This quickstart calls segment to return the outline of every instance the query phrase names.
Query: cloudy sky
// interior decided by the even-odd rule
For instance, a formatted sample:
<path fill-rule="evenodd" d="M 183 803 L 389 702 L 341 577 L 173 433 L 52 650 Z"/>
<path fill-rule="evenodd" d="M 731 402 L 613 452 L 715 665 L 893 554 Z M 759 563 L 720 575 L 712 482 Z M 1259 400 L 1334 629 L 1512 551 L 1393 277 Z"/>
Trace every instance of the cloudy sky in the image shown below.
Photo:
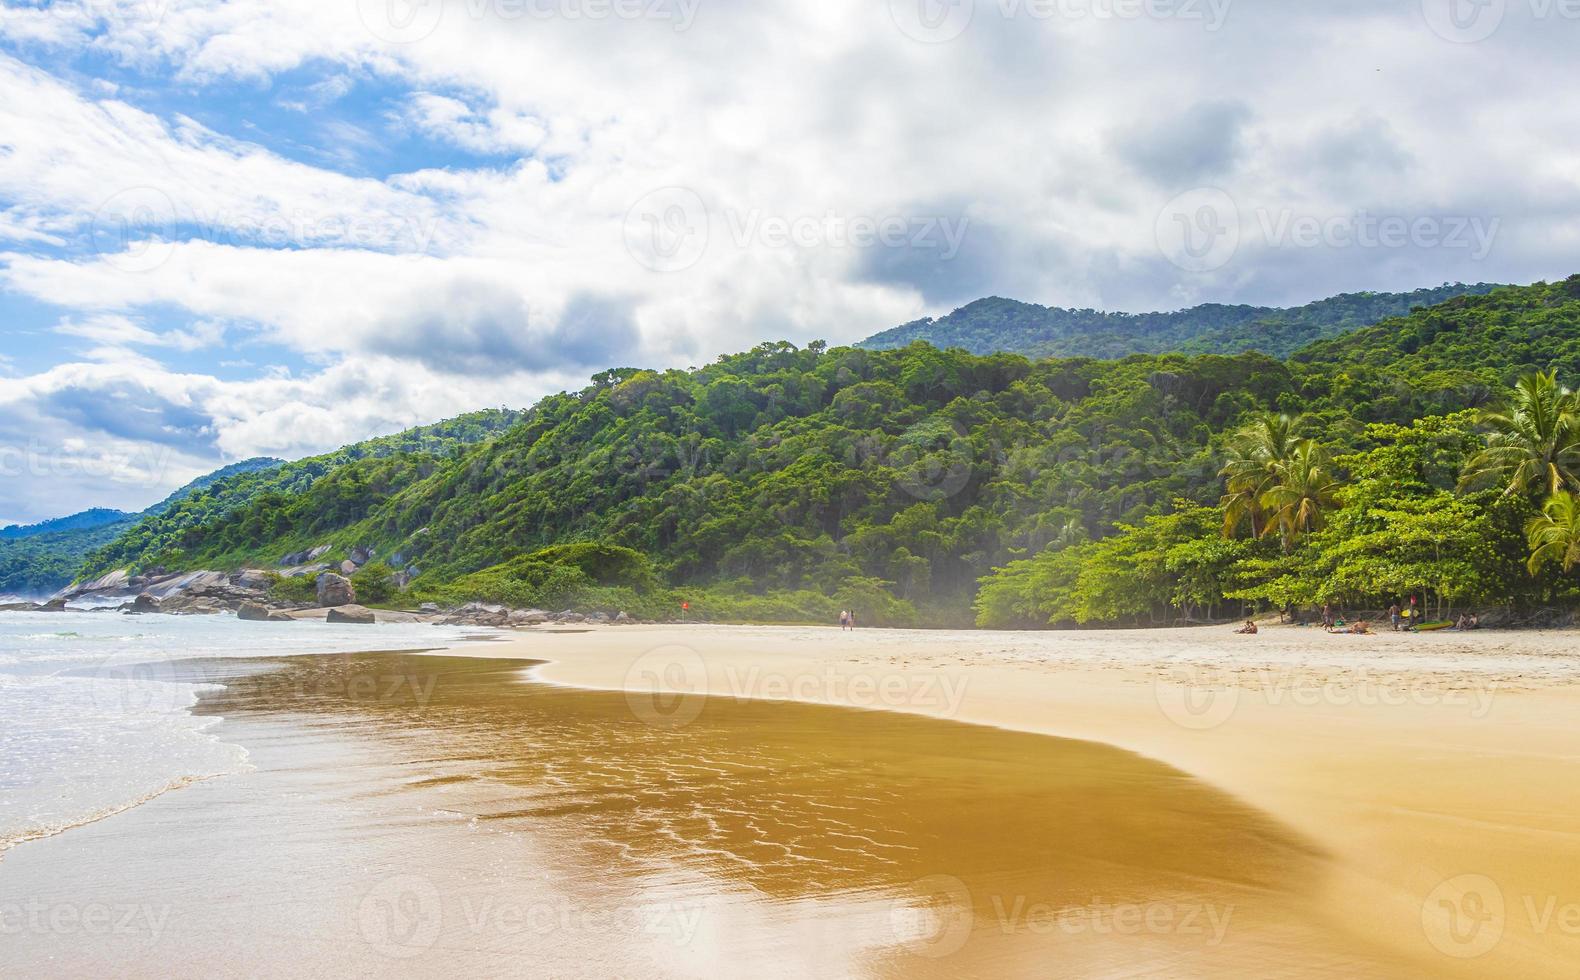
<path fill-rule="evenodd" d="M 1580 272 L 1580 21 L 1554 0 L 687 0 L 0 0 L 0 525 L 101 505 L 138 508 L 219 463 L 260 454 L 294 457 L 482 406 L 522 406 L 611 365 L 687 366 L 770 339 L 847 341 L 993 293 L 1046 304 L 1137 311 L 1216 301 L 1291 304 L 1349 290 L 1413 288 L 1450 281 L 1530 281 Z"/>

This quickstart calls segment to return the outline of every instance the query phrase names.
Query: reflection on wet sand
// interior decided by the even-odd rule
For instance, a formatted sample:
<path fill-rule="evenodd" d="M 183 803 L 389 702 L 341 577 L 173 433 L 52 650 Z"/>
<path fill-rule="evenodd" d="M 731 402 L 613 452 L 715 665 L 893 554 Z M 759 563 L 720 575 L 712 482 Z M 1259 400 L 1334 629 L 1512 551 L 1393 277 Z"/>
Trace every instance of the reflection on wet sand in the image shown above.
<path fill-rule="evenodd" d="M 369 781 L 365 795 L 430 807 L 436 824 L 459 816 L 485 833 L 526 836 L 608 946 L 665 939 L 709 946 L 693 963 L 807 963 L 865 975 L 1311 973 L 1340 969 L 1374 975 L 1412 971 L 1322 923 L 1314 899 L 1324 875 L 1323 857 L 1279 826 L 1224 794 L 1166 766 L 1109 747 L 891 713 L 709 698 L 686 724 L 654 725 L 621 694 L 564 689 L 531 682 L 526 663 L 403 654 L 286 658 L 262 673 L 255 662 L 197 710 L 240 720 L 275 719 L 377 744 L 400 778 Z M 414 957 L 466 945 L 464 934 L 437 941 L 401 919 L 447 897 L 418 885 L 390 895 L 376 939 Z M 599 973 L 594 942 L 588 972 Z M 532 941 L 514 947 L 530 958 Z"/>

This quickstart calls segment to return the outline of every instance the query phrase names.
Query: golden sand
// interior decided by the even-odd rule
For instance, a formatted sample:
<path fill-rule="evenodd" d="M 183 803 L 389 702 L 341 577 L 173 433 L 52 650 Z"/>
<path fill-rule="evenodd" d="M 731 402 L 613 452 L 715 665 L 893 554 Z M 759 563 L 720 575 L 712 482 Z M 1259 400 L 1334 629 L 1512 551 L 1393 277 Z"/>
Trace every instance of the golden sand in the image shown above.
<path fill-rule="evenodd" d="M 249 747 L 257 772 L 193 786 L 101 823 L 13 850 L 0 867 L 0 923 L 16 970 L 72 975 L 246 974 L 660 976 L 1571 976 L 1580 956 L 1580 701 L 1570 683 L 1580 672 L 1551 636 L 1344 638 L 1284 629 L 1245 639 L 1202 630 L 1124 634 L 854 633 L 809 629 L 627 627 L 574 634 L 524 631 L 505 643 L 470 644 L 442 655 L 374 654 L 193 665 L 228 686 L 197 709 L 224 717 L 221 736 Z M 56 925 L 49 916 L 91 908 L 126 917 L 130 931 Z"/>

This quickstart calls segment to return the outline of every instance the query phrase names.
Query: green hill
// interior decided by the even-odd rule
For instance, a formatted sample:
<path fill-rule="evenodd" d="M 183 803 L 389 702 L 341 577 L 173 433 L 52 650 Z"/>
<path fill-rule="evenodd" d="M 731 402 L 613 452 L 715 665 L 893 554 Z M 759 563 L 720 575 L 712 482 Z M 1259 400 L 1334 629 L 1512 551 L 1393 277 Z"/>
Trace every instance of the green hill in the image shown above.
<path fill-rule="evenodd" d="M 253 458 L 230 465 L 194 480 L 140 514 L 98 508 L 28 526 L 12 526 L 0 530 L 0 593 L 24 595 L 45 595 L 57 591 L 74 580 L 90 553 L 117 540 L 143 517 L 162 513 L 182 500 L 224 479 L 241 474 L 266 470 L 280 465 L 283 461 L 269 458 Z"/>
<path fill-rule="evenodd" d="M 141 523 L 92 555 L 87 568 L 243 567 L 325 543 L 334 558 L 364 544 L 417 578 L 403 602 L 479 598 L 525 605 L 594 607 L 668 618 L 688 601 L 692 618 L 814 621 L 855 605 L 870 624 L 1011 625 L 1146 623 L 1217 613 L 1243 602 L 1376 601 L 1380 588 L 1432 590 L 1439 600 L 1496 602 L 1512 608 L 1573 593 L 1573 585 L 1526 574 L 1522 527 L 1539 501 L 1451 492 L 1480 438 L 1467 409 L 1497 401 L 1524 367 L 1551 365 L 1580 377 L 1580 278 L 1455 299 L 1275 358 L 1264 354 L 1138 354 L 1115 360 L 979 355 L 917 343 L 893 351 L 770 343 L 690 371 L 608 370 L 581 391 L 547 397 L 525 413 L 470 417 L 217 483 Z M 1309 438 L 1309 480 L 1326 480 L 1311 508 L 1332 522 L 1256 539 L 1223 537 L 1224 463 L 1246 439 L 1241 430 L 1271 412 L 1294 415 L 1294 437 Z M 361 575 L 373 595 L 392 596 L 391 568 L 377 562 Z M 1257 531 L 1280 527 L 1270 512 Z"/>
<path fill-rule="evenodd" d="M 871 350 L 894 349 L 921 340 L 942 348 L 959 348 L 978 354 L 1013 352 L 1035 358 L 1080 356 L 1116 358 L 1138 353 L 1237 353 L 1253 350 L 1284 358 L 1310 343 L 1461 296 L 1483 294 L 1495 288 L 1488 284 L 1456 284 L 1404 293 L 1350 293 L 1287 309 L 1209 304 L 1172 312 L 1129 314 L 1044 307 L 996 297 L 978 300 L 941 318 L 919 320 L 875 335 L 857 345 Z"/>

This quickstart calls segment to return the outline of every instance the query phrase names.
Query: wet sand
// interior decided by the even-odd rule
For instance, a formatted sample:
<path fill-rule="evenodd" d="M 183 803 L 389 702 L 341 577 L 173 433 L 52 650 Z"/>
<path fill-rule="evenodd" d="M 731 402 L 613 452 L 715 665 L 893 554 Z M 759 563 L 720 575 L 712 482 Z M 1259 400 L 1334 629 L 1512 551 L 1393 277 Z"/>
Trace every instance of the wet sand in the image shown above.
<path fill-rule="evenodd" d="M 1566 683 L 1571 657 L 1510 648 L 1479 658 L 1451 644 L 1404 646 L 1417 638 L 1349 638 L 1271 633 L 1253 655 L 1205 631 L 1093 636 L 629 627 L 575 634 L 522 632 L 507 643 L 470 644 L 447 655 L 373 654 L 204 663 L 194 669 L 229 686 L 198 709 L 224 717 L 222 736 L 248 746 L 256 772 L 190 787 L 89 827 L 13 849 L 0 864 L 0 917 L 9 961 L 25 973 L 73 976 L 222 975 L 885 976 L 1572 976 L 1577 937 L 1565 911 L 1579 902 L 1580 700 Z"/>

